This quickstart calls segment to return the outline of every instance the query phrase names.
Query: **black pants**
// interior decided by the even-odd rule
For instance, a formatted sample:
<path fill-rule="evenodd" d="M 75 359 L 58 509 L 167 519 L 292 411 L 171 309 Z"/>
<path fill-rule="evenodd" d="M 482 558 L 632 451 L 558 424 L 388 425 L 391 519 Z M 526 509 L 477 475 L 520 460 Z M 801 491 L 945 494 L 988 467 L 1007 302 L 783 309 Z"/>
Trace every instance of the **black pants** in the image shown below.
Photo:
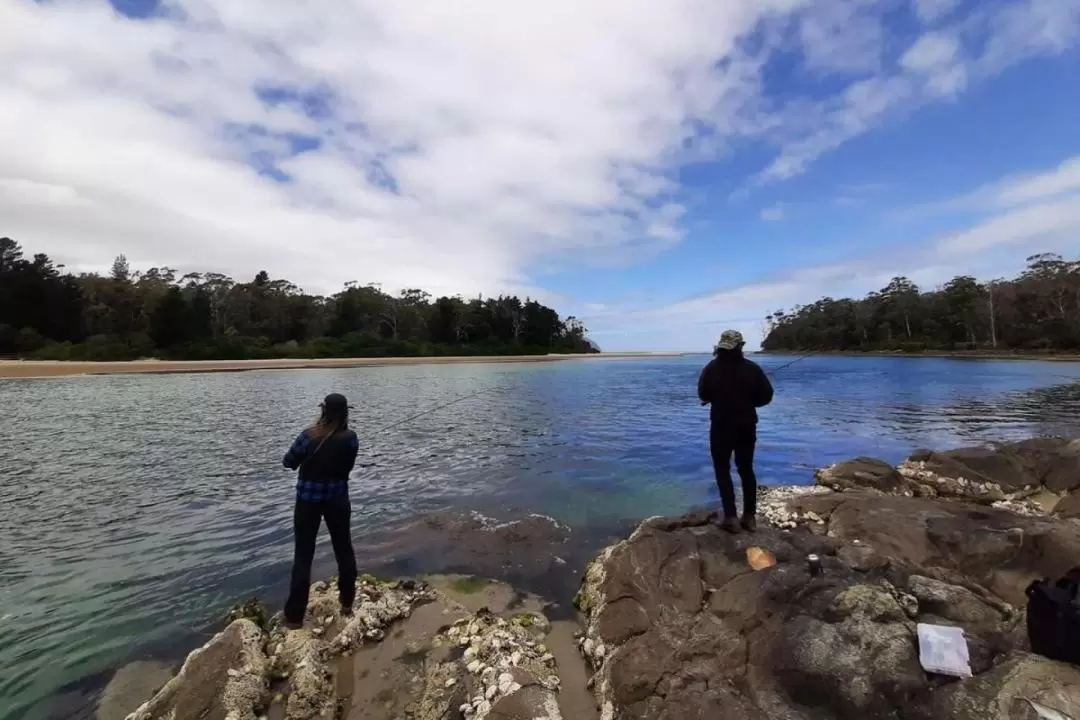
<path fill-rule="evenodd" d="M 340 497 L 322 502 L 308 502 L 297 500 L 294 512 L 294 526 L 295 546 L 289 597 L 285 606 L 285 620 L 291 623 L 302 623 L 308 602 L 313 557 L 321 521 L 325 519 L 330 536 L 338 568 L 339 601 L 343 607 L 351 608 L 355 598 L 357 574 L 357 568 L 351 538 L 351 506 L 347 493 Z"/>
<path fill-rule="evenodd" d="M 757 482 L 753 466 L 756 443 L 756 427 L 752 425 L 726 426 L 713 424 L 710 430 L 710 449 L 717 483 L 725 517 L 737 517 L 734 488 L 730 468 L 733 453 L 736 467 L 742 483 L 744 510 L 744 516 L 752 517 L 756 514 Z"/>

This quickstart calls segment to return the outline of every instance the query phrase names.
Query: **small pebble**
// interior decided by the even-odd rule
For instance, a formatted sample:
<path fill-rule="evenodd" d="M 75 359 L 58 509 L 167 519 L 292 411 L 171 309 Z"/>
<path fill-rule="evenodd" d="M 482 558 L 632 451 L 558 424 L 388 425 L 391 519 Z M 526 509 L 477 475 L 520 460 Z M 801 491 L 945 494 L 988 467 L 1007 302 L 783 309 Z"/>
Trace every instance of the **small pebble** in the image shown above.
<path fill-rule="evenodd" d="M 446 688 L 450 688 L 454 687 L 457 683 L 457 679 L 451 678 L 446 681 L 445 686 Z"/>

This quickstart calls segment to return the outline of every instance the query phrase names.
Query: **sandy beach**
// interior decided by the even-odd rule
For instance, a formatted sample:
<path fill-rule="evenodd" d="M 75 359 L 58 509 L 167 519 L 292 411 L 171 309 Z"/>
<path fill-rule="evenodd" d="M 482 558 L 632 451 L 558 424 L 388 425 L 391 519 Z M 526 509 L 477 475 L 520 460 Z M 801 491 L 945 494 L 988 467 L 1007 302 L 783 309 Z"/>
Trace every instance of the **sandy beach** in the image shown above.
<path fill-rule="evenodd" d="M 625 359 L 642 359 L 680 356 L 682 353 L 602 353 L 598 354 L 570 354 L 523 356 L 497 356 L 357 358 L 285 359 L 251 360 L 193 361 L 146 360 L 111 362 L 42 361 L 0 360 L 0 379 L 36 379 L 54 377 L 113 374 L 231 372 L 271 370 L 368 367 L 372 366 L 465 363 L 528 363 L 559 362 L 576 360 Z"/>

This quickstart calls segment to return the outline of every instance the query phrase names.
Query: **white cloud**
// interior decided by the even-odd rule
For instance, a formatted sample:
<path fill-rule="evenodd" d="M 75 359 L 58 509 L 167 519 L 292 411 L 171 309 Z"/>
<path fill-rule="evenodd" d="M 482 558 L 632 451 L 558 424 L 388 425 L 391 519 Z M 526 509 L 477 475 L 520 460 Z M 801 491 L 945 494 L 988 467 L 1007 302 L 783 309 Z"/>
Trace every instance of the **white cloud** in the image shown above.
<path fill-rule="evenodd" d="M 806 13 L 799 22 L 798 32 L 809 69 L 822 72 L 862 73 L 876 71 L 880 68 L 885 44 L 883 22 L 877 4 L 872 0 L 820 0 L 814 3 L 812 12 Z"/>
<path fill-rule="evenodd" d="M 1040 252 L 1058 252 L 1076 257 L 1080 249 L 1080 157 L 1074 157 L 1047 171 L 1010 178 L 985 186 L 952 202 L 970 205 L 972 198 L 982 198 L 983 217 L 962 231 L 932 236 L 901 247 L 879 249 L 870 256 L 854 257 L 833 265 L 802 268 L 786 274 L 660 306 L 626 312 L 613 307 L 598 315 L 585 317 L 585 322 L 602 345 L 615 339 L 620 346 L 647 349 L 706 350 L 718 328 L 729 325 L 745 333 L 751 348 L 762 335 L 764 318 L 775 310 L 813 302 L 822 297 L 860 296 L 885 286 L 890 278 L 901 273 L 923 287 L 934 287 L 959 274 L 973 274 L 983 279 L 1017 274 L 1027 256 Z"/>
<path fill-rule="evenodd" d="M 680 241 L 686 201 L 674 171 L 685 159 L 711 159 L 745 138 L 763 138 L 777 146 L 779 156 L 761 177 L 775 181 L 803 172 L 815 159 L 902 111 L 963 87 L 960 76 L 916 53 L 900 71 L 883 69 L 883 20 L 891 2 L 780 0 L 673 0 L 669 2 L 553 0 L 543 3 L 329 0 L 267 6 L 255 0 L 167 0 L 165 16 L 136 22 L 113 12 L 103 0 L 0 1 L 0 145 L 0 231 L 77 269 L 106 267 L 113 255 L 126 252 L 133 264 L 250 273 L 262 268 L 316 291 L 335 291 L 346 280 L 378 281 L 388 288 L 423 286 L 435 292 L 543 292 L 530 277 L 532 267 L 646 259 Z M 979 77 L 1029 55 L 1058 50 L 1074 40 L 1076 0 L 1026 0 L 981 22 L 995 33 L 978 63 L 958 44 L 952 68 L 980 67 Z M 768 96 L 762 70 L 776 51 L 789 52 L 792 41 L 814 73 L 842 75 L 829 97 Z"/>
<path fill-rule="evenodd" d="M 900 219 L 911 219 L 955 212 L 998 212 L 1027 205 L 1055 200 L 1071 193 L 1080 193 L 1080 154 L 1066 159 L 1055 168 L 1036 173 L 1014 175 L 979 188 L 968 194 L 938 202 L 931 203 L 909 208 L 895 215 Z"/>
<path fill-rule="evenodd" d="M 1080 194 L 1074 194 L 1056 202 L 1045 202 L 1013 210 L 993 218 L 975 227 L 947 237 L 939 242 L 936 248 L 941 254 L 960 258 L 967 257 L 971 254 L 1006 245 L 1020 245 L 1028 249 L 1040 249 L 1070 241 L 1072 246 L 1080 246 Z"/>
<path fill-rule="evenodd" d="M 760 216 L 764 221 L 775 222 L 784 219 L 785 215 L 785 207 L 780 203 L 778 203 L 769 207 L 765 208 L 761 211 Z"/>
<path fill-rule="evenodd" d="M 1075 0 L 1019 0 L 1015 2 L 978 4 L 968 15 L 950 20 L 951 24 L 924 35 L 899 58 L 899 69 L 882 71 L 852 83 L 842 94 L 824 100 L 791 104 L 782 111 L 784 118 L 775 122 L 772 136 L 780 149 L 779 156 L 757 176 L 757 184 L 783 180 L 802 173 L 822 155 L 896 117 L 930 103 L 952 97 L 977 81 L 984 80 L 1012 65 L 1034 56 L 1058 54 L 1080 41 L 1080 3 Z M 931 8 L 929 4 L 917 3 L 916 10 L 924 19 L 939 11 L 935 18 L 944 19 L 947 3 Z"/>
<path fill-rule="evenodd" d="M 993 73 L 1018 61 L 1033 56 L 1058 54 L 1080 39 L 1080 4 L 1074 0 L 1024 0 L 1007 4 L 989 18 L 989 31 L 985 49 L 978 61 L 979 71 L 983 73 Z"/>
<path fill-rule="evenodd" d="M 961 49 L 958 39 L 954 36 L 939 32 L 929 32 L 919 38 L 905 53 L 901 59 L 901 64 L 908 72 L 924 76 L 931 92 L 942 95 L 952 95 L 964 88 L 967 82 L 967 71 L 960 56 Z"/>
<path fill-rule="evenodd" d="M 0 146 L 2 232 L 77 267 L 99 267 L 122 251 L 137 265 L 160 264 L 248 273 L 263 267 L 315 290 L 330 290 L 355 277 L 393 287 L 422 285 L 438 292 L 530 289 L 529 265 L 552 256 L 573 263 L 645 256 L 679 242 L 682 207 L 668 173 L 700 127 L 722 138 L 751 128 L 760 70 L 735 47 L 764 17 L 792 10 L 798 0 L 724 3 L 682 0 L 660 5 L 619 1 L 527 3 L 478 2 L 452 8 L 437 2 L 389 3 L 359 0 L 276 6 L 272 12 L 253 0 L 174 0 L 168 17 L 136 22 L 113 13 L 104 2 L 0 0 L 0 135 L 20 140 Z M 298 95 L 317 93 L 326 111 L 306 114 Z M 291 132 L 318 148 L 294 156 Z M 278 184 L 248 164 L 292 178 Z"/>
<path fill-rule="evenodd" d="M 934 23 L 945 18 L 956 9 L 961 0 L 913 0 L 915 11 L 917 16 L 923 23 L 930 24 Z"/>
<path fill-rule="evenodd" d="M 990 193 L 996 203 L 1002 206 L 1013 206 L 1056 197 L 1069 192 L 1080 192 L 1080 155 L 1065 160 L 1054 170 L 1042 173 L 1015 177 L 991 188 Z"/>

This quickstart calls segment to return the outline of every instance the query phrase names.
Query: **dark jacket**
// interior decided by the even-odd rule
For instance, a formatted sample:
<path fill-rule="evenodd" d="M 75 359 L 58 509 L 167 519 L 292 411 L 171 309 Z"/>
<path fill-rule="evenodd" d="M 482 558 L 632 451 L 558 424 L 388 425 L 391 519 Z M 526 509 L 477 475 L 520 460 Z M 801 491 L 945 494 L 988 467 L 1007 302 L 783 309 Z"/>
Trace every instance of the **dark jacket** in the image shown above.
<path fill-rule="evenodd" d="M 299 479 L 300 483 L 311 482 L 340 482 L 347 481 L 354 466 L 358 452 L 358 436 L 350 428 L 336 433 L 325 439 L 311 437 L 310 431 L 306 430 L 299 435 L 283 459 L 284 466 L 294 470 L 299 469 Z"/>
<path fill-rule="evenodd" d="M 739 354 L 730 356 L 721 354 L 708 363 L 701 373 L 698 384 L 698 394 L 702 403 L 711 404 L 710 417 L 713 425 L 737 426 L 756 425 L 758 418 L 756 409 L 767 405 L 773 400 L 773 388 L 767 376 L 758 365 Z"/>

